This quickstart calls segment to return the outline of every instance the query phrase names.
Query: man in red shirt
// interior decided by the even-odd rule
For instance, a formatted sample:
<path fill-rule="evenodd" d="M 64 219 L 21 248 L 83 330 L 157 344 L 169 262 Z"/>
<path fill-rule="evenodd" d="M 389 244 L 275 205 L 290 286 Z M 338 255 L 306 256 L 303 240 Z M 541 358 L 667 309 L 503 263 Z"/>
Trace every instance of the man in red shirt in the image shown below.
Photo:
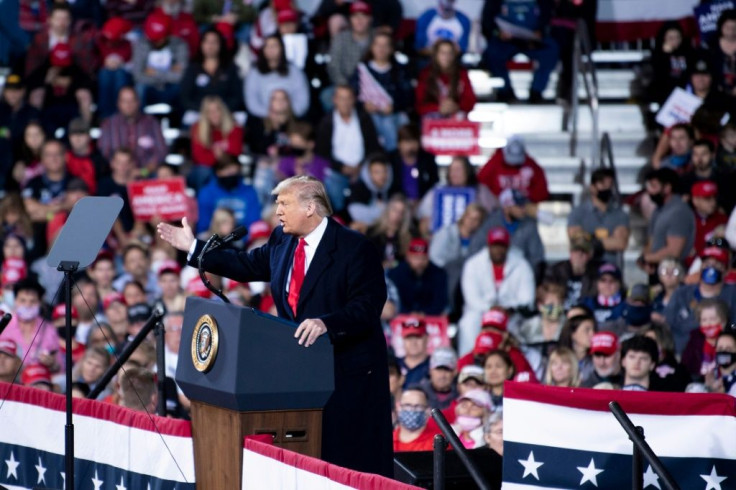
<path fill-rule="evenodd" d="M 509 138 L 505 147 L 496 151 L 480 171 L 477 180 L 487 186 L 495 196 L 499 196 L 506 189 L 516 189 L 529 199 L 532 205 L 548 199 L 549 195 L 546 177 L 543 169 L 526 152 L 523 140 L 520 136 L 513 135 Z M 532 214 L 536 215 L 536 208 Z"/>
<path fill-rule="evenodd" d="M 715 182 L 708 180 L 696 182 L 692 187 L 691 192 L 696 227 L 694 247 L 694 257 L 700 256 L 705 248 L 707 243 L 715 234 L 718 228 L 721 228 L 721 235 L 728 221 L 728 216 L 718 209 L 717 202 L 718 187 Z"/>
<path fill-rule="evenodd" d="M 433 439 L 438 432 L 436 424 L 428 428 L 429 408 L 427 394 L 420 387 L 410 387 L 403 392 L 397 405 L 399 423 L 393 434 L 393 446 L 394 452 L 416 451 L 431 451 L 433 447 Z"/>

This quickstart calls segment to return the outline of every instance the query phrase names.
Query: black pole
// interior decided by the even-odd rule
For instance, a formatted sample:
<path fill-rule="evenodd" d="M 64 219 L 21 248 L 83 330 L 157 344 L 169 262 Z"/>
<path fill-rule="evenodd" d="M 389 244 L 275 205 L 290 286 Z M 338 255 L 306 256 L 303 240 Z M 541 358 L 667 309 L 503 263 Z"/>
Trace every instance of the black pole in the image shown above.
<path fill-rule="evenodd" d="M 66 488 L 74 489 L 74 433 L 73 416 L 72 393 L 72 336 L 72 320 L 71 316 L 72 310 L 72 274 L 78 269 L 79 262 L 62 261 L 56 269 L 64 272 L 65 290 L 65 341 L 66 349 L 65 356 L 66 402 L 65 449 L 65 482 Z"/>
<path fill-rule="evenodd" d="M 632 471 L 632 490 L 643 490 L 643 460 L 641 452 L 635 444 L 633 444 Z M 635 428 L 641 436 L 642 440 L 644 440 L 644 432 L 642 427 L 636 426 Z"/>
<path fill-rule="evenodd" d="M 158 391 L 157 410 L 157 414 L 161 416 L 166 416 L 166 390 L 165 381 L 166 377 L 165 366 L 165 330 L 162 322 L 160 320 L 155 323 L 154 332 L 156 339 L 157 365 L 157 385 Z"/>
<path fill-rule="evenodd" d="M 88 399 L 96 399 L 115 375 L 120 368 L 128 359 L 135 349 L 143 342 L 150 331 L 162 317 L 164 313 L 160 308 L 155 307 L 152 315 L 143 326 L 139 332 L 125 347 L 114 363 L 106 371 L 95 386 L 87 396 Z"/>
<path fill-rule="evenodd" d="M 680 490 L 679 486 L 670 473 L 643 438 L 627 415 L 617 402 L 613 401 L 609 403 L 609 408 L 624 430 L 627 434 L 637 450 L 638 449 L 654 470 L 663 480 L 663 482 L 668 490 Z"/>
<path fill-rule="evenodd" d="M 444 436 L 453 447 L 459 458 L 467 469 L 473 479 L 480 490 L 490 490 L 489 485 L 467 453 L 465 447 L 444 416 L 438 409 L 432 409 L 431 413 L 433 418 L 437 423 Z"/>
<path fill-rule="evenodd" d="M 433 441 L 433 472 L 434 490 L 444 490 L 445 486 L 445 471 L 446 467 L 445 462 L 445 455 L 448 444 L 446 439 L 440 434 L 435 434 Z"/>

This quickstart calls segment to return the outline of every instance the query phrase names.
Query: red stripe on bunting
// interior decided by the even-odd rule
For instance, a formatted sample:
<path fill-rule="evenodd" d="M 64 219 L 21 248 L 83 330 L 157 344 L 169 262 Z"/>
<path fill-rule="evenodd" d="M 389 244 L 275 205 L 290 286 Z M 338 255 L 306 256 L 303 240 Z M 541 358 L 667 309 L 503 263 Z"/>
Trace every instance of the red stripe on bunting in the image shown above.
<path fill-rule="evenodd" d="M 615 400 L 628 414 L 664 415 L 736 416 L 736 398 L 723 394 L 643 392 L 612 390 L 597 390 L 589 388 L 565 388 L 507 381 L 504 386 L 504 399 L 515 399 L 550 404 L 579 409 L 609 412 L 608 404 Z"/>
<path fill-rule="evenodd" d="M 332 481 L 349 487 L 376 490 L 416 490 L 420 488 L 406 484 L 378 475 L 358 472 L 334 465 L 312 457 L 306 456 L 249 438 L 244 438 L 244 445 L 245 449 L 270 458 L 290 466 L 327 478 Z"/>
<path fill-rule="evenodd" d="M 192 437 L 191 428 L 191 423 L 187 421 L 151 415 L 111 404 L 93 400 L 74 398 L 73 403 L 73 414 L 87 416 L 115 423 L 132 428 L 154 432 L 159 432 L 164 435 L 183 437 Z M 0 395 L 4 400 L 44 407 L 44 408 L 61 412 L 65 412 L 65 396 L 34 388 L 0 382 Z M 155 427 L 151 420 L 155 421 Z"/>

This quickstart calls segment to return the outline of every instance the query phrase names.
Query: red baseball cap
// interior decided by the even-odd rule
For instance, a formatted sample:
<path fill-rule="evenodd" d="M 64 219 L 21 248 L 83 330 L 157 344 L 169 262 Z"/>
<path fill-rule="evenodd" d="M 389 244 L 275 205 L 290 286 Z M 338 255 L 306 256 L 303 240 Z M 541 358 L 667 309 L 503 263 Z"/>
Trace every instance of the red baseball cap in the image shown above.
<path fill-rule="evenodd" d="M 106 38 L 112 41 L 116 41 L 122 39 L 124 35 L 128 33 L 132 28 L 133 26 L 131 22 L 121 17 L 112 17 L 106 21 L 101 30 L 102 35 Z"/>
<path fill-rule="evenodd" d="M 148 16 L 144 24 L 144 35 L 152 42 L 158 42 L 163 40 L 171 34 L 172 25 L 171 18 L 167 15 L 160 11 L 155 11 Z"/>
<path fill-rule="evenodd" d="M 371 6 L 367 3 L 360 1 L 356 1 L 351 4 L 350 9 L 350 13 L 351 15 L 360 13 L 368 16 L 372 15 L 372 10 Z"/>
<path fill-rule="evenodd" d="M 709 246 L 704 249 L 700 256 L 703 259 L 709 258 L 713 258 L 726 265 L 730 264 L 729 263 L 729 254 L 728 250 L 720 247 L 714 246 Z"/>
<path fill-rule="evenodd" d="M 299 13 L 294 10 L 289 8 L 289 9 L 280 10 L 277 15 L 277 20 L 278 24 L 289 23 L 297 23 L 299 20 Z"/>
<path fill-rule="evenodd" d="M 259 220 L 254 222 L 249 226 L 248 233 L 248 242 L 249 244 L 253 242 L 258 239 L 269 238 L 271 233 L 271 228 L 267 221 Z"/>
<path fill-rule="evenodd" d="M 2 338 L 4 339 L 0 339 L 0 352 L 4 353 L 13 357 L 18 357 L 17 348 L 17 344 L 14 340 L 6 338 Z"/>
<path fill-rule="evenodd" d="M 210 298 L 212 295 L 211 291 L 207 289 L 207 288 L 201 280 L 199 276 L 194 276 L 187 284 L 186 291 L 192 295 L 204 298 Z"/>
<path fill-rule="evenodd" d="M 410 242 L 407 253 L 410 254 L 427 255 L 429 246 L 428 242 L 422 238 L 413 238 Z"/>
<path fill-rule="evenodd" d="M 401 333 L 403 339 L 410 336 L 423 336 L 427 335 L 427 331 L 426 324 L 422 319 L 412 317 L 407 319 L 403 321 L 401 326 L 402 328 Z"/>
<path fill-rule="evenodd" d="M 116 302 L 120 302 L 121 304 L 126 305 L 125 299 L 122 294 L 117 292 L 114 292 L 107 295 L 103 300 L 103 309 L 106 310 L 112 303 Z"/>
<path fill-rule="evenodd" d="M 482 327 L 493 327 L 499 330 L 506 331 L 507 327 L 508 317 L 505 312 L 497 309 L 492 309 L 485 312 L 482 317 Z"/>
<path fill-rule="evenodd" d="M 59 67 L 69 67 L 72 63 L 72 52 L 70 47 L 68 43 L 58 42 L 50 52 L 50 62 L 52 66 Z"/>
<path fill-rule="evenodd" d="M 31 386 L 38 383 L 45 383 L 49 385 L 52 385 L 50 370 L 42 364 L 31 364 L 26 366 L 22 373 L 21 377 L 22 385 Z"/>
<path fill-rule="evenodd" d="M 59 319 L 65 319 L 66 307 L 65 303 L 61 303 L 54 308 L 52 314 L 52 321 L 55 321 Z M 78 319 L 78 312 L 76 308 L 72 305 L 71 311 L 71 315 L 72 319 Z"/>
<path fill-rule="evenodd" d="M 14 258 L 8 258 L 3 261 L 2 266 L 2 272 L 1 279 L 2 287 L 10 286 L 27 277 L 27 268 L 26 264 L 22 259 Z"/>
<path fill-rule="evenodd" d="M 695 197 L 708 198 L 717 196 L 718 191 L 718 187 L 716 183 L 708 180 L 700 181 L 695 183 L 692 188 L 691 191 L 692 196 Z"/>
<path fill-rule="evenodd" d="M 160 276 L 165 273 L 171 273 L 179 275 L 181 271 L 181 268 L 177 262 L 169 259 L 170 260 L 165 260 L 160 263 L 157 274 L 160 278 Z"/>
<path fill-rule="evenodd" d="M 510 236 L 508 231 L 503 227 L 494 227 L 489 230 L 487 238 L 488 245 L 502 245 L 508 247 L 510 244 Z"/>
<path fill-rule="evenodd" d="M 618 348 L 618 338 L 614 333 L 607 331 L 603 331 L 594 334 L 592 338 L 590 350 L 591 354 L 599 353 L 608 356 L 614 355 Z"/>
<path fill-rule="evenodd" d="M 477 356 L 481 356 L 499 348 L 503 339 L 503 335 L 499 333 L 491 331 L 484 331 L 477 336 L 473 351 L 473 354 Z"/>

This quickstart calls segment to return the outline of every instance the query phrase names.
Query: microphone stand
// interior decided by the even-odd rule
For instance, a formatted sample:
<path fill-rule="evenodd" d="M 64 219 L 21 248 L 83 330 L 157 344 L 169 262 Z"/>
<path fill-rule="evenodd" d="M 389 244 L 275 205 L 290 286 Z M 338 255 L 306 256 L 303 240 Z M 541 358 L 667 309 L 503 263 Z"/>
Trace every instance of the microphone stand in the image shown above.
<path fill-rule="evenodd" d="M 133 352 L 145 339 L 154 326 L 159 323 L 164 314 L 163 309 L 156 307 L 152 315 L 143 326 L 139 332 L 125 347 L 113 365 L 109 367 L 92 390 L 87 396 L 88 399 L 96 399 L 102 392 L 110 381 L 115 375 L 120 368 L 129 358 Z"/>
<path fill-rule="evenodd" d="M 198 257 L 198 270 L 200 278 L 205 287 L 221 299 L 226 303 L 231 303 L 229 299 L 224 295 L 222 291 L 214 287 L 206 276 L 204 271 L 203 260 L 206 253 L 218 247 L 222 244 L 222 241 L 218 235 L 214 234 L 208 239 Z"/>

